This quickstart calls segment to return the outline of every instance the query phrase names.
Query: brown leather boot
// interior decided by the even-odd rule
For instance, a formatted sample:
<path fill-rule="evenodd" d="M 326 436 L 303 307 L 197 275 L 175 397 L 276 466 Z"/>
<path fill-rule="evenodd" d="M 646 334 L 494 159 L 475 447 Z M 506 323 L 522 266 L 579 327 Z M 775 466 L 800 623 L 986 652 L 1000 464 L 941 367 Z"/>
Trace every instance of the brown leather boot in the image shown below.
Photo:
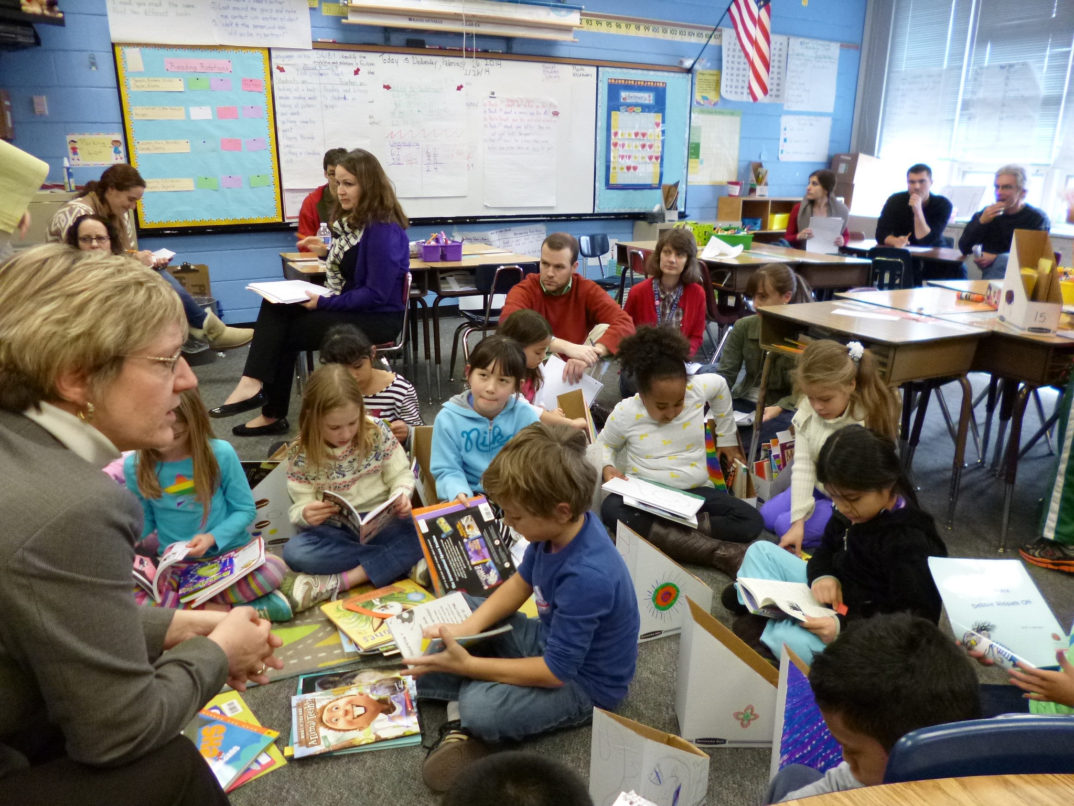
<path fill-rule="evenodd" d="M 670 557 L 680 563 L 689 563 L 713 567 L 729 576 L 733 579 L 736 575 L 748 545 L 722 540 L 709 536 L 708 530 L 694 529 L 658 518 L 653 523 L 647 539 Z"/>

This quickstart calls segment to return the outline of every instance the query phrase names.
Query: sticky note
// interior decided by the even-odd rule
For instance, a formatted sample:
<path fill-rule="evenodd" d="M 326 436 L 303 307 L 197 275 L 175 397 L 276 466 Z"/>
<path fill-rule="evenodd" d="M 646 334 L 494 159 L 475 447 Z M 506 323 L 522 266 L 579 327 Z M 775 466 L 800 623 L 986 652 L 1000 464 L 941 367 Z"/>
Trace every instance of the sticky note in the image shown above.
<path fill-rule="evenodd" d="M 247 105 L 242 107 L 242 118 L 262 118 L 264 114 L 263 107 L 256 105 Z"/>
<path fill-rule="evenodd" d="M 242 151 L 242 142 L 240 138 L 221 138 L 220 143 L 220 149 L 223 151 Z"/>
<path fill-rule="evenodd" d="M 249 177 L 249 183 L 251 188 L 266 187 L 271 185 L 271 176 L 266 174 L 254 174 Z"/>
<path fill-rule="evenodd" d="M 200 76 L 187 78 L 187 86 L 189 90 L 210 90 L 210 81 L 208 77 Z"/>
<path fill-rule="evenodd" d="M 126 66 L 127 72 L 144 72 L 144 66 L 142 52 L 140 48 L 129 48 L 125 51 L 126 61 Z"/>
<path fill-rule="evenodd" d="M 132 117 L 137 120 L 181 120 L 185 119 L 185 108 L 180 106 L 140 106 L 132 108 Z"/>
<path fill-rule="evenodd" d="M 238 119 L 238 108 L 234 106 L 221 106 L 216 108 L 216 114 L 218 119 Z"/>
<path fill-rule="evenodd" d="M 196 178 L 196 188 L 200 190 L 219 190 L 219 182 L 216 176 L 200 176 Z"/>
<path fill-rule="evenodd" d="M 264 83 L 262 79 L 243 78 L 241 83 L 242 91 L 262 92 L 264 89 Z"/>
<path fill-rule="evenodd" d="M 212 120 L 212 108 L 209 106 L 191 106 L 189 109 L 190 120 Z"/>
<path fill-rule="evenodd" d="M 235 175 L 225 175 L 220 178 L 220 184 L 222 188 L 229 189 L 236 189 L 242 187 L 242 177 Z"/>
<path fill-rule="evenodd" d="M 224 77 L 214 77 L 210 79 L 210 88 L 214 91 L 230 91 L 232 88 L 232 83 L 230 78 Z"/>
<path fill-rule="evenodd" d="M 151 178 L 146 180 L 146 193 L 184 191 L 192 191 L 196 188 L 193 180 L 189 178 Z"/>
<path fill-rule="evenodd" d="M 265 138 L 249 138 L 245 140 L 245 147 L 247 151 L 256 151 L 265 150 L 267 147 L 267 142 Z"/>

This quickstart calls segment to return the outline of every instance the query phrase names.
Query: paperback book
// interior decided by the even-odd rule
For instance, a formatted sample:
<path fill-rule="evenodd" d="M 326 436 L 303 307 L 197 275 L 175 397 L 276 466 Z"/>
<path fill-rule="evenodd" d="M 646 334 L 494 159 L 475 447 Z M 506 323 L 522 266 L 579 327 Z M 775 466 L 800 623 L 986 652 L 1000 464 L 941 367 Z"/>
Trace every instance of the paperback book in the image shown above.
<path fill-rule="evenodd" d="M 461 592 L 455 592 L 435 600 L 415 607 L 389 619 L 387 625 L 403 659 L 434 653 L 443 648 L 443 642 L 438 638 L 428 638 L 423 634 L 426 627 L 436 624 L 459 624 L 471 615 L 472 611 Z M 505 624 L 475 634 L 456 636 L 455 640 L 466 646 L 509 631 L 513 628 Z"/>
<path fill-rule="evenodd" d="M 318 285 L 302 280 L 283 280 L 281 281 L 273 281 L 257 282 L 247 285 L 246 289 L 252 291 L 272 303 L 283 304 L 304 303 L 309 300 L 308 292 L 318 296 L 324 296 L 331 293 L 327 287 Z"/>
<path fill-rule="evenodd" d="M 258 728 L 262 727 L 260 722 L 238 692 L 230 690 L 214 696 L 206 705 L 202 712 L 233 719 Z M 229 792 L 248 782 L 287 764 L 282 752 L 273 741 L 251 763 L 225 790 Z"/>
<path fill-rule="evenodd" d="M 820 618 L 836 616 L 838 611 L 817 602 L 807 584 L 773 580 L 739 577 L 736 582 L 738 588 L 742 595 L 744 605 L 754 614 L 772 618 L 791 618 L 801 621 L 811 618 Z"/>
<path fill-rule="evenodd" d="M 158 603 L 162 600 L 165 586 L 169 584 L 170 570 L 173 566 L 185 559 L 189 550 L 185 543 L 179 542 L 171 545 L 165 550 L 158 564 L 154 564 L 152 559 L 143 555 L 135 555 L 133 569 L 133 576 L 136 583 L 141 587 Z"/>
<path fill-rule="evenodd" d="M 320 607 L 327 617 L 356 644 L 360 652 L 366 653 L 382 651 L 392 645 L 392 637 L 387 625 L 388 619 L 434 599 L 431 594 L 412 580 L 405 579 L 384 587 L 376 589 L 366 586 L 344 599 L 327 602 Z"/>
<path fill-rule="evenodd" d="M 219 556 L 185 565 L 178 573 L 178 588 L 180 601 L 191 607 L 199 606 L 263 564 L 265 560 L 264 540 L 260 537 L 256 537 L 245 545 Z"/>
<path fill-rule="evenodd" d="M 643 480 L 635 477 L 628 476 L 624 478 L 614 478 L 601 485 L 604 491 L 622 496 L 625 504 L 665 519 L 693 528 L 698 528 L 697 513 L 704 504 L 704 499 L 696 495 Z"/>
<path fill-rule="evenodd" d="M 452 591 L 459 590 L 478 596 L 486 596 L 516 571 L 511 555 L 510 541 L 505 537 L 507 531 L 494 515 L 491 507 L 483 496 L 476 496 L 465 503 L 451 502 L 413 510 L 413 517 L 424 555 L 428 564 L 432 583 L 438 597 Z"/>
<path fill-rule="evenodd" d="M 279 734 L 275 731 L 209 711 L 201 710 L 182 732 L 193 741 L 199 752 L 206 760 L 222 788 L 226 790 L 233 787 L 242 774 L 273 741 Z"/>
<path fill-rule="evenodd" d="M 393 510 L 395 501 L 405 495 L 401 490 L 377 507 L 362 516 L 346 499 L 331 491 L 325 490 L 322 495 L 323 501 L 334 504 L 339 508 L 338 513 L 328 518 L 325 522 L 349 530 L 363 544 L 368 542 L 388 523 L 396 517 Z"/>

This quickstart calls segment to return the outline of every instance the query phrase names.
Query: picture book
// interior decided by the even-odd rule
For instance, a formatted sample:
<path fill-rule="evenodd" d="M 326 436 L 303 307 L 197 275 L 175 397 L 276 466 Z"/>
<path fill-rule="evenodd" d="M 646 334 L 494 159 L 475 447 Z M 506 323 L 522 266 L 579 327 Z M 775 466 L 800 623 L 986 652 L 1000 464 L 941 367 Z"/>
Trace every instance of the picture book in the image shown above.
<path fill-rule="evenodd" d="M 429 592 L 410 579 L 403 579 L 391 585 L 376 589 L 366 585 L 356 589 L 344 599 L 334 600 L 321 605 L 322 611 L 337 627 L 351 638 L 361 652 L 366 653 L 381 650 L 392 643 L 392 638 L 386 622 L 392 616 L 413 608 L 434 598 Z"/>
<path fill-rule="evenodd" d="M 403 659 L 410 658 L 439 651 L 444 645 L 439 638 L 427 639 L 423 633 L 425 627 L 436 624 L 459 624 L 471 615 L 472 611 L 461 592 L 453 592 L 441 598 L 417 606 L 390 618 L 387 625 Z M 457 641 L 465 646 L 511 630 L 511 625 L 501 625 L 489 630 L 474 634 L 456 637 Z"/>
<path fill-rule="evenodd" d="M 298 694 L 292 698 L 293 754 L 296 759 L 364 746 L 377 750 L 378 743 L 409 736 L 420 736 L 416 703 L 416 692 L 414 679 L 382 670 L 367 670 L 375 675 L 335 688 Z"/>
<path fill-rule="evenodd" d="M 413 517 L 436 595 L 441 596 L 452 591 L 459 590 L 478 596 L 486 596 L 516 570 L 506 532 L 483 496 L 476 496 L 465 503 L 451 502 L 413 510 Z"/>
<path fill-rule="evenodd" d="M 929 568 L 942 599 L 955 636 L 968 648 L 980 648 L 1001 665 L 1010 666 L 1020 660 L 1037 667 L 1056 667 L 1056 651 L 1068 648 L 1068 639 L 1022 562 L 1017 559 L 970 559 L 929 557 Z"/>
<path fill-rule="evenodd" d="M 587 441 L 591 444 L 596 440 L 597 431 L 589 407 L 586 403 L 584 395 L 581 389 L 575 389 L 557 396 L 558 407 L 568 419 L 584 419 L 586 423 L 585 433 L 587 437 Z"/>
<path fill-rule="evenodd" d="M 185 543 L 179 542 L 171 545 L 165 550 L 158 563 L 154 564 L 152 559 L 143 555 L 135 555 L 133 567 L 133 575 L 135 582 L 149 594 L 155 602 L 160 602 L 163 596 L 165 586 L 169 584 L 171 576 L 170 570 L 175 564 L 185 560 L 189 550 Z"/>
<path fill-rule="evenodd" d="M 260 722 L 244 701 L 239 693 L 233 690 L 228 690 L 212 698 L 202 711 L 231 718 L 256 727 L 261 727 Z M 229 792 L 248 782 L 283 766 L 287 763 L 281 751 L 273 741 L 254 760 L 241 775 L 236 778 L 227 789 Z"/>
<path fill-rule="evenodd" d="M 704 499 L 700 496 L 630 476 L 623 478 L 614 478 L 601 485 L 604 491 L 622 496 L 625 504 L 665 519 L 693 528 L 698 527 L 697 513 L 704 504 Z"/>
<path fill-rule="evenodd" d="M 309 300 L 308 292 L 320 297 L 331 293 L 328 288 L 302 280 L 282 280 L 280 281 L 267 281 L 248 284 L 245 289 L 252 291 L 272 303 L 282 304 L 305 303 Z"/>
<path fill-rule="evenodd" d="M 706 584 L 673 561 L 662 552 L 620 521 L 616 533 L 616 547 L 626 564 L 633 581 L 641 619 L 638 641 L 641 642 L 680 633 L 688 596 L 708 611 L 712 605 L 713 591 Z"/>
<path fill-rule="evenodd" d="M 770 769 L 770 779 L 782 768 L 791 764 L 802 764 L 823 773 L 842 762 L 842 749 L 829 730 L 817 705 L 808 679 L 809 667 L 792 651 L 784 645 L 781 657 L 775 712 Z"/>
<path fill-rule="evenodd" d="M 229 790 L 241 775 L 272 742 L 279 734 L 275 731 L 209 711 L 203 710 L 197 713 L 192 721 L 184 729 L 182 733 L 193 741 L 199 752 L 207 761 L 213 773 L 223 789 Z"/>
<path fill-rule="evenodd" d="M 179 573 L 178 581 L 180 601 L 192 608 L 202 604 L 263 564 L 265 560 L 264 540 L 258 536 L 245 545 L 224 554 L 186 565 Z"/>
<path fill-rule="evenodd" d="M 772 580 L 740 577 L 735 581 L 746 606 L 752 613 L 770 618 L 791 618 L 801 621 L 811 618 L 831 617 L 837 615 L 837 611 L 817 602 L 807 584 Z"/>
<path fill-rule="evenodd" d="M 328 518 L 326 522 L 348 530 L 354 534 L 361 544 L 367 543 L 389 522 L 395 518 L 393 507 L 397 499 L 405 495 L 402 490 L 363 516 L 344 498 L 331 491 L 325 490 L 322 495 L 323 501 L 335 504 L 339 509 L 338 513 Z"/>

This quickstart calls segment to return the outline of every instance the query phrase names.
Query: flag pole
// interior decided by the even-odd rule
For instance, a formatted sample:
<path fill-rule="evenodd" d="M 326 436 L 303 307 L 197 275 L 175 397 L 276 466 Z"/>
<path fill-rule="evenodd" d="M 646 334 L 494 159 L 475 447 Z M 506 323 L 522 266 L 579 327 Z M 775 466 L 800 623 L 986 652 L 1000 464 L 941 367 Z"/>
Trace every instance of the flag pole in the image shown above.
<path fill-rule="evenodd" d="M 688 71 L 692 73 L 695 66 L 704 50 L 709 44 L 713 36 L 718 29 L 723 20 L 727 15 L 735 0 L 731 0 L 727 5 L 717 22 L 708 36 L 705 42 L 691 64 Z"/>

